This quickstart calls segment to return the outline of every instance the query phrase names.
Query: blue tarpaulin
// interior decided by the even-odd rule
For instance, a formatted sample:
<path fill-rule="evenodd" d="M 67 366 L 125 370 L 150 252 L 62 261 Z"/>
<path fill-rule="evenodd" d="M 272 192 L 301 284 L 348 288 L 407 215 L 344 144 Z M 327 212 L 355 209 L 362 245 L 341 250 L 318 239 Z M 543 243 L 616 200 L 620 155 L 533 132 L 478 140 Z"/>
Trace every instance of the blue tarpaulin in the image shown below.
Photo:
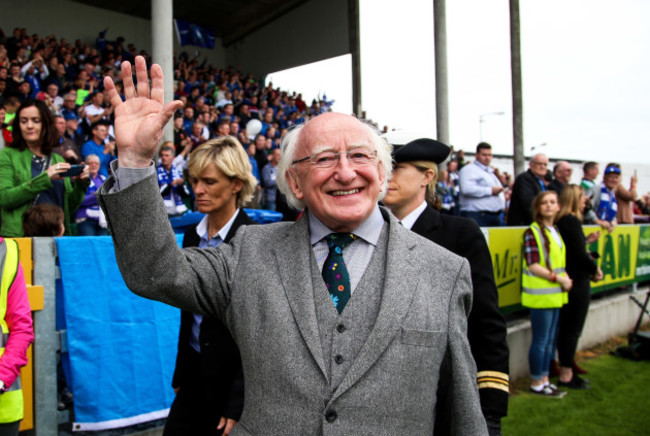
<path fill-rule="evenodd" d="M 180 311 L 170 306 L 139 297 L 128 290 L 117 267 L 112 239 L 108 237 L 64 237 L 56 239 L 60 263 L 71 374 L 68 383 L 74 395 L 74 431 L 97 430 L 121 427 L 166 417 L 174 396 L 171 384 L 177 349 Z"/>

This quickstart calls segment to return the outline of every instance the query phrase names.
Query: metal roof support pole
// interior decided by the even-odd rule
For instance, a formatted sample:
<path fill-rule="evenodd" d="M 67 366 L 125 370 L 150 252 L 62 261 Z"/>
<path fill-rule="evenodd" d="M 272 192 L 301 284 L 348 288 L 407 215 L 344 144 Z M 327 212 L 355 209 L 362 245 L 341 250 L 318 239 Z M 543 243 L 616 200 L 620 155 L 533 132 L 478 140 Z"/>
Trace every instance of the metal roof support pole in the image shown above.
<path fill-rule="evenodd" d="M 438 140 L 446 144 L 450 144 L 449 129 L 448 79 L 447 49 L 446 14 L 446 0 L 434 0 L 433 4 L 434 14 L 434 45 L 435 67 L 436 119 L 436 135 Z"/>
<path fill-rule="evenodd" d="M 161 66 L 164 76 L 164 85 L 165 91 L 164 98 L 165 104 L 173 100 L 173 27 L 173 0 L 151 0 L 152 55 L 153 61 Z M 163 135 L 163 141 L 173 141 L 173 123 L 170 121 L 165 127 Z"/>
<path fill-rule="evenodd" d="M 520 29 L 520 15 L 519 0 L 510 0 L 509 4 L 510 10 L 510 26 L 511 60 L 512 91 L 513 129 L 513 149 L 514 175 L 516 176 L 525 171 L 525 166 L 523 128 L 523 108 L 522 85 L 521 56 Z"/>
<path fill-rule="evenodd" d="M 363 110 L 362 105 L 361 78 L 361 64 L 360 41 L 359 14 L 359 0 L 348 0 L 348 18 L 349 40 L 349 48 L 352 60 L 352 86 L 353 112 L 360 118 Z"/>

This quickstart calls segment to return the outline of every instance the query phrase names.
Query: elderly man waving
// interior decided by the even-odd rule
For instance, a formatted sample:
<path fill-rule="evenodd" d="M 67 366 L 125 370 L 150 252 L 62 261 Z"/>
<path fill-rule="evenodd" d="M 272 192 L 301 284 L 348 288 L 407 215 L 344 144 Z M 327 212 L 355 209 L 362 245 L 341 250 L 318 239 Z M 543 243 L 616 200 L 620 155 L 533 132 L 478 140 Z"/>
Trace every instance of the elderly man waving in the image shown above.
<path fill-rule="evenodd" d="M 115 127 L 119 161 L 113 164 L 115 175 L 103 185 L 100 200 L 111 226 L 118 262 L 127 285 L 134 293 L 194 312 L 223 319 L 240 348 L 245 380 L 245 403 L 242 418 L 231 434 L 316 435 L 368 434 L 377 435 L 432 435 L 435 416 L 437 387 L 441 379 L 452 385 L 448 409 L 454 434 L 487 435 L 478 400 L 474 365 L 466 337 L 466 319 L 472 302 L 468 262 L 403 228 L 377 202 L 384 192 L 391 169 L 390 149 L 374 131 L 351 116 L 328 113 L 317 117 L 286 135 L 278 171 L 279 187 L 292 203 L 308 210 L 298 222 L 242 227 L 229 243 L 202 250 L 177 248 L 158 190 L 152 160 L 165 125 L 182 102 L 175 101 L 163 106 L 162 70 L 156 65 L 151 66 L 152 86 L 150 91 L 144 58 L 136 60 L 137 90 L 133 83 L 130 63 L 122 64 L 126 102 L 122 102 L 111 79 L 104 79 L 116 116 Z"/>

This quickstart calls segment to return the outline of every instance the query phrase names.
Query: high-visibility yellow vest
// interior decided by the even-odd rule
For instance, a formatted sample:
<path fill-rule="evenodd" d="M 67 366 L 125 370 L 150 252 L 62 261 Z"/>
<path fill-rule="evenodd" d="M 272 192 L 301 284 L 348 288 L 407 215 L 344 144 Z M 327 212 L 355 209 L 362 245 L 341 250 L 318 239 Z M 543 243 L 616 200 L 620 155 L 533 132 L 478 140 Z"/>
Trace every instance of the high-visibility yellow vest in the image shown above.
<path fill-rule="evenodd" d="M 568 302 L 568 293 L 563 291 L 559 283 L 550 281 L 539 277 L 535 275 L 530 271 L 524 257 L 522 260 L 522 287 L 521 302 L 522 306 L 530 308 L 557 308 L 561 307 Z M 545 259 L 550 258 L 550 266 L 557 276 L 566 276 L 565 268 L 566 262 L 566 255 L 565 244 L 558 244 L 548 229 L 544 228 L 550 242 L 550 253 L 547 253 L 543 242 L 542 230 L 535 221 L 530 226 L 536 241 L 539 252 L 539 264 L 545 267 L 547 264 Z"/>
<path fill-rule="evenodd" d="M 5 318 L 7 307 L 8 292 L 15 278 L 18 268 L 18 249 L 15 241 L 4 239 L 0 244 L 0 324 L 2 335 L 0 338 L 0 358 L 4 352 L 10 333 Z M 0 423 L 9 423 L 21 420 L 23 417 L 23 394 L 21 388 L 20 375 L 4 394 L 0 394 Z"/>

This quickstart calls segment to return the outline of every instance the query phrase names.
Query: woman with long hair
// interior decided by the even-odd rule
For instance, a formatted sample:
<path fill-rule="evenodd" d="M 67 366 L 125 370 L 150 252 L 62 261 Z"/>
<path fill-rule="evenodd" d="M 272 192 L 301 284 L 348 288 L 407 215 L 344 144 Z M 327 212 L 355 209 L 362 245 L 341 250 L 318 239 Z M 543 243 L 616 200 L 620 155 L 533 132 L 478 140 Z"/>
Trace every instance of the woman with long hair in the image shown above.
<path fill-rule="evenodd" d="M 70 230 L 70 215 L 77 209 L 84 197 L 88 183 L 89 172 L 86 166 L 79 177 L 66 177 L 65 173 L 70 167 L 63 157 L 51 151 L 59 142 L 51 113 L 42 101 L 29 99 L 20 105 L 13 122 L 13 142 L 0 151 L 0 203 L 1 219 L 0 234 L 9 237 L 19 237 L 23 235 L 22 226 L 22 215 L 30 206 L 43 203 L 56 204 L 64 210 L 66 232 Z"/>
<path fill-rule="evenodd" d="M 586 239 L 582 229 L 582 220 L 586 202 L 583 188 L 577 185 L 571 184 L 564 188 L 560 197 L 560 210 L 556 218 L 555 223 L 566 246 L 566 271 L 573 281 L 573 285 L 567 304 L 562 307 L 560 314 L 557 343 L 560 365 L 558 385 L 575 389 L 584 389 L 589 387 L 586 381 L 573 372 L 574 358 L 578 343 L 589 309 L 591 293 L 590 280 L 598 281 L 603 278 L 603 273 L 586 249 L 586 245 L 598 239 L 601 232 L 591 233 Z"/>
<path fill-rule="evenodd" d="M 553 398 L 562 398 L 567 393 L 558 390 L 549 380 L 549 369 L 554 347 L 560 309 L 568 300 L 568 292 L 572 287 L 572 281 L 565 271 L 566 257 L 566 247 L 559 233 L 553 224 L 559 209 L 557 194 L 553 191 L 545 191 L 538 194 L 533 201 L 533 214 L 534 220 L 524 234 L 524 254 L 522 264 L 522 306 L 529 308 L 532 333 L 532 341 L 529 353 L 529 359 L 531 383 L 530 389 L 532 393 Z"/>

